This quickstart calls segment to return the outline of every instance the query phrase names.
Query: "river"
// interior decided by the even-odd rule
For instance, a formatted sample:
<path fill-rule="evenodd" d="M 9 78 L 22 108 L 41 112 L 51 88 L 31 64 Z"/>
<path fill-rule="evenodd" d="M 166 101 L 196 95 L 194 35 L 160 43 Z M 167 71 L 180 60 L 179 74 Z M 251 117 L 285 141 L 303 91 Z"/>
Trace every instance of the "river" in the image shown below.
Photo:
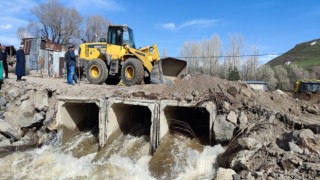
<path fill-rule="evenodd" d="M 213 147 L 201 145 L 197 140 L 188 138 L 179 134 L 167 135 L 161 142 L 156 152 L 151 156 L 149 153 L 150 146 L 148 136 L 143 136 L 121 135 L 102 149 L 99 149 L 97 136 L 89 132 L 83 132 L 61 144 L 59 133 L 54 140 L 40 148 L 19 152 L 14 152 L 3 156 L 0 160 L 0 169 L 1 179 L 128 179 L 132 180 L 151 179 L 213 179 L 216 168 L 216 159 L 217 155 L 223 152 L 223 148 L 219 145 Z"/>

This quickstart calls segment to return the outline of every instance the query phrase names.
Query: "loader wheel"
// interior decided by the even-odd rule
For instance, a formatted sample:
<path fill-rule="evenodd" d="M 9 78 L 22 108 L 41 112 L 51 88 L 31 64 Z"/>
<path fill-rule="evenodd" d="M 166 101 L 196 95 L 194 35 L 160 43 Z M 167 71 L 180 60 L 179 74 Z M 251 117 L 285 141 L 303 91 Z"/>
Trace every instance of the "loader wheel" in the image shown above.
<path fill-rule="evenodd" d="M 122 80 L 126 86 L 129 86 L 142 83 L 144 79 L 144 68 L 141 62 L 137 59 L 133 58 L 130 58 L 126 60 L 123 65 L 122 68 L 121 72 Z"/>
<path fill-rule="evenodd" d="M 94 59 L 88 63 L 87 70 L 87 78 L 90 83 L 95 84 L 101 84 L 105 82 L 107 78 L 108 74 L 108 70 L 106 64 L 103 60 L 99 59 Z"/>

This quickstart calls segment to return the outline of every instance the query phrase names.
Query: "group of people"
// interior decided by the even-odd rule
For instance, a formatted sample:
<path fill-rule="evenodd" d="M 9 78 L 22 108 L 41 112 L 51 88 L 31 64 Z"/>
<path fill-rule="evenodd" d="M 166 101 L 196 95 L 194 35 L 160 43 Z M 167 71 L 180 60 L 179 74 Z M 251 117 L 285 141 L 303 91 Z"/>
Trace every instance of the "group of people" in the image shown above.
<path fill-rule="evenodd" d="M 0 80 L 7 79 L 9 78 L 8 73 L 9 75 L 8 63 L 7 61 L 8 57 L 8 53 L 5 46 L 0 44 Z M 16 58 L 17 62 L 16 65 L 16 69 L 17 81 L 21 81 L 22 80 L 22 76 L 25 76 L 25 57 L 23 49 L 23 45 L 20 45 L 19 51 L 18 49 L 16 52 Z M 5 77 L 3 77 L 3 69 L 5 73 Z"/>
<path fill-rule="evenodd" d="M 76 56 L 74 52 L 76 46 L 72 45 L 68 48 L 68 50 L 65 57 L 66 58 L 67 72 L 67 82 L 69 85 L 73 85 L 77 82 L 77 78 L 75 74 L 76 60 Z M 25 71 L 25 67 L 26 63 L 25 56 L 23 48 L 25 46 L 21 45 L 20 44 L 19 50 L 16 51 L 16 68 L 15 73 L 17 77 L 17 81 L 23 81 L 22 76 L 25 76 L 26 72 Z M 7 58 L 8 58 L 8 54 L 6 50 L 6 47 L 0 44 L 0 83 L 5 79 L 9 78 L 8 74 L 9 74 Z M 4 78 L 3 76 L 3 69 L 5 72 L 5 76 Z"/>

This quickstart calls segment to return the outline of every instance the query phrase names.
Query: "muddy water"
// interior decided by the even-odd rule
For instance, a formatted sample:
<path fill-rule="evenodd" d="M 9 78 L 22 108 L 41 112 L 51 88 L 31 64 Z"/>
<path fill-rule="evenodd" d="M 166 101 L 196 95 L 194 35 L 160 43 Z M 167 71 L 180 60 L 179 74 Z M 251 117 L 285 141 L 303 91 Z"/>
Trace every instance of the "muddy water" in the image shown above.
<path fill-rule="evenodd" d="M 59 141 L 55 141 L 38 149 L 35 149 L 23 152 L 15 152 L 0 158 L 0 169 L 1 179 L 131 179 L 210 179 L 214 176 L 216 156 L 223 152 L 223 148 L 219 146 L 212 147 L 208 146 L 203 146 L 196 141 L 177 135 L 169 135 L 164 138 L 158 149 L 153 156 L 148 155 L 150 146 L 148 136 L 137 137 L 129 135 L 121 135 L 114 141 L 105 148 L 99 150 L 96 136 L 88 132 L 83 132 L 62 145 Z"/>

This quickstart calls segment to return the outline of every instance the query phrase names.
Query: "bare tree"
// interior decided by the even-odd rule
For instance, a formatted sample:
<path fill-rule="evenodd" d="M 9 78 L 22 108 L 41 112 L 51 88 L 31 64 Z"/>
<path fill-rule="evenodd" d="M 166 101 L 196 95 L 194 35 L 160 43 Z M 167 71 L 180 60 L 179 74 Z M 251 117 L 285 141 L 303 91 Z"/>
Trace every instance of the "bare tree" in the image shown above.
<path fill-rule="evenodd" d="M 97 42 L 99 37 L 100 38 L 107 37 L 108 27 L 110 24 L 111 26 L 111 22 L 104 17 L 100 16 L 89 16 L 86 18 L 85 25 L 85 29 L 83 33 L 83 40 L 87 42 Z"/>
<path fill-rule="evenodd" d="M 290 80 L 293 85 L 297 80 L 305 79 L 308 79 L 310 77 L 310 73 L 308 71 L 294 63 L 290 64 L 290 65 L 288 69 L 289 73 L 288 72 Z"/>
<path fill-rule="evenodd" d="M 278 81 L 277 86 L 277 88 L 284 90 L 292 90 L 293 88 L 292 84 L 291 84 L 289 79 L 288 76 L 287 70 L 285 69 L 281 66 L 276 66 L 274 70 L 275 74 L 275 78 L 276 77 Z"/>
<path fill-rule="evenodd" d="M 252 54 L 242 66 L 241 70 L 241 74 L 242 80 L 257 80 L 256 73 L 259 62 L 258 54 L 258 50 L 256 46 L 255 47 L 254 45 Z"/>
<path fill-rule="evenodd" d="M 31 10 L 31 13 L 34 17 L 34 19 L 30 21 L 26 28 L 30 34 L 34 37 L 40 37 L 45 39 L 49 39 L 53 42 L 61 44 L 65 44 L 69 43 L 73 41 L 80 36 L 80 27 L 82 22 L 82 18 L 76 9 L 72 8 L 66 8 L 57 0 L 48 0 L 48 3 L 42 3 L 33 7 Z M 20 33 L 24 28 L 19 28 Z"/>

